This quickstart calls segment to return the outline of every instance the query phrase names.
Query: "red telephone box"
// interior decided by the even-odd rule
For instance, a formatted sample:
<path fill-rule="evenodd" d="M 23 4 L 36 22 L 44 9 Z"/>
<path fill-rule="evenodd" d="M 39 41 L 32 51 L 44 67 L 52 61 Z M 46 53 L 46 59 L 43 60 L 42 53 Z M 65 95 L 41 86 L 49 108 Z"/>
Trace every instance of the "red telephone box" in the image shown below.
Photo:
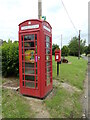
<path fill-rule="evenodd" d="M 20 90 L 21 94 L 26 95 L 42 98 L 46 96 L 48 92 L 50 92 L 52 89 L 52 28 L 48 22 L 40 20 L 34 19 L 35 20 L 31 19 L 33 20 L 27 20 L 19 24 L 19 66 L 20 84 Z"/>
<path fill-rule="evenodd" d="M 55 61 L 60 62 L 61 60 L 61 50 L 57 50 L 56 48 L 55 53 Z"/>

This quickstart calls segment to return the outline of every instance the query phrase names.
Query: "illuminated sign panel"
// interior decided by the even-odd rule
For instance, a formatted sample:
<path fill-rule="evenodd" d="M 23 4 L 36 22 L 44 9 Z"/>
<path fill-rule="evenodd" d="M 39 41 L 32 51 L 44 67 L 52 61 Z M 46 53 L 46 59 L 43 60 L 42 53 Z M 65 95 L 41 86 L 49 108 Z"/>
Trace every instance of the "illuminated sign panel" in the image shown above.
<path fill-rule="evenodd" d="M 24 26 L 22 26 L 21 29 L 22 30 L 30 29 L 39 28 L 39 24 L 34 25 Z"/>
<path fill-rule="evenodd" d="M 50 29 L 44 25 L 43 28 L 49 32 L 50 32 Z"/>

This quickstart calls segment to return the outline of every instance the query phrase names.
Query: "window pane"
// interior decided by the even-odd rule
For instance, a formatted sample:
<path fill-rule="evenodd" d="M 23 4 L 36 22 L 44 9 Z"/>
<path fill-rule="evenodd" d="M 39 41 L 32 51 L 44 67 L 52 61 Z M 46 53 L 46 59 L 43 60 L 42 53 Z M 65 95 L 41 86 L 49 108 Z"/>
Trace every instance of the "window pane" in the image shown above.
<path fill-rule="evenodd" d="M 35 34 L 35 40 L 37 40 L 37 34 Z"/>
<path fill-rule="evenodd" d="M 24 45 L 24 47 L 34 47 L 34 42 L 25 42 Z"/>
<path fill-rule="evenodd" d="M 50 42 L 50 37 L 48 36 L 46 36 L 46 42 Z"/>
<path fill-rule="evenodd" d="M 24 40 L 34 40 L 34 34 L 30 35 L 28 35 L 24 36 Z"/>
<path fill-rule="evenodd" d="M 22 83 L 23 87 L 24 85 L 24 80 Z"/>
<path fill-rule="evenodd" d="M 46 56 L 46 60 L 50 60 L 50 56 Z"/>
<path fill-rule="evenodd" d="M 46 54 L 50 54 L 50 50 L 48 49 L 46 49 Z"/>
<path fill-rule="evenodd" d="M 50 66 L 50 62 L 47 62 L 46 64 L 46 68 L 48 66 Z"/>
<path fill-rule="evenodd" d="M 23 36 L 21 36 L 22 42 L 23 40 Z"/>
<path fill-rule="evenodd" d="M 31 69 L 25 68 L 25 74 L 34 74 L 34 69 Z"/>
<path fill-rule="evenodd" d="M 50 79 L 48 79 L 47 82 L 47 86 L 50 85 Z"/>
<path fill-rule="evenodd" d="M 50 67 L 47 67 L 46 70 L 47 73 L 50 72 Z"/>
<path fill-rule="evenodd" d="M 32 68 L 34 68 L 34 63 L 25 63 L 25 67 Z"/>
<path fill-rule="evenodd" d="M 23 81 L 24 79 L 24 74 L 23 76 Z"/>
<path fill-rule="evenodd" d="M 34 78 L 36 77 L 32 76 L 25 75 L 25 80 L 35 81 L 34 80 L 36 79 Z"/>
<path fill-rule="evenodd" d="M 46 43 L 46 48 L 50 48 L 50 43 Z"/>
<path fill-rule="evenodd" d="M 26 87 L 34 88 L 35 86 L 34 82 L 25 82 Z"/>

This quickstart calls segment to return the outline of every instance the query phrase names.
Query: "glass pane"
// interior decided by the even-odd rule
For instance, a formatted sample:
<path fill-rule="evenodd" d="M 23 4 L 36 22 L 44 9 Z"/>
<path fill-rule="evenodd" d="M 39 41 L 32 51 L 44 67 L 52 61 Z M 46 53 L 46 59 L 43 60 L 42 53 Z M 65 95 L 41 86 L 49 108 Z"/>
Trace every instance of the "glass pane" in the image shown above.
<path fill-rule="evenodd" d="M 38 88 L 38 83 L 36 83 L 36 88 Z"/>
<path fill-rule="evenodd" d="M 34 63 L 35 59 L 34 61 L 35 55 L 35 51 L 33 50 L 26 50 L 25 53 L 25 61 L 27 61 L 31 63 Z"/>
<path fill-rule="evenodd" d="M 46 68 L 48 66 L 50 66 L 50 62 L 47 62 L 46 64 Z"/>
<path fill-rule="evenodd" d="M 47 86 L 50 85 L 50 79 L 48 79 L 47 82 Z"/>
<path fill-rule="evenodd" d="M 47 74 L 47 79 L 50 79 L 50 74 Z"/>
<path fill-rule="evenodd" d="M 46 36 L 46 42 L 50 42 L 50 37 L 48 36 Z"/>
<path fill-rule="evenodd" d="M 21 36 L 22 42 L 23 40 L 23 36 Z"/>
<path fill-rule="evenodd" d="M 49 66 L 48 68 L 47 66 L 46 71 L 47 73 L 51 71 Z"/>
<path fill-rule="evenodd" d="M 37 40 L 35 43 L 36 51 L 37 54 Z"/>
<path fill-rule="evenodd" d="M 22 42 L 22 50 L 23 48 L 23 40 Z"/>
<path fill-rule="evenodd" d="M 31 76 L 25 75 L 25 80 L 35 81 L 33 80 L 35 80 L 35 76 Z"/>
<path fill-rule="evenodd" d="M 22 73 L 24 73 L 24 68 L 22 68 Z"/>
<path fill-rule="evenodd" d="M 34 47 L 34 42 L 25 42 L 24 45 L 24 47 Z"/>
<path fill-rule="evenodd" d="M 34 34 L 30 35 L 28 35 L 24 36 L 24 40 L 34 40 Z"/>
<path fill-rule="evenodd" d="M 32 68 L 34 68 L 34 63 L 25 63 L 25 67 Z"/>
<path fill-rule="evenodd" d="M 37 77 L 36 75 L 36 82 L 38 78 Z"/>
<path fill-rule="evenodd" d="M 35 34 L 35 40 L 37 40 L 37 34 Z"/>
<path fill-rule="evenodd" d="M 50 48 L 50 43 L 46 43 L 46 48 Z"/>
<path fill-rule="evenodd" d="M 46 49 L 46 54 L 50 54 L 50 50 L 48 49 Z"/>
<path fill-rule="evenodd" d="M 37 73 L 37 68 L 36 70 L 36 75 Z"/>
<path fill-rule="evenodd" d="M 24 56 L 22 54 L 22 60 L 24 60 Z"/>
<path fill-rule="evenodd" d="M 22 50 L 22 55 L 23 53 L 23 48 Z"/>
<path fill-rule="evenodd" d="M 25 74 L 34 74 L 34 69 L 31 69 L 25 68 Z"/>
<path fill-rule="evenodd" d="M 50 60 L 50 56 L 46 56 L 46 60 Z"/>
<path fill-rule="evenodd" d="M 24 85 L 24 80 L 22 83 L 23 87 Z"/>
<path fill-rule="evenodd" d="M 23 81 L 24 79 L 24 74 L 23 76 Z"/>
<path fill-rule="evenodd" d="M 26 87 L 34 88 L 35 86 L 34 82 L 25 82 Z"/>

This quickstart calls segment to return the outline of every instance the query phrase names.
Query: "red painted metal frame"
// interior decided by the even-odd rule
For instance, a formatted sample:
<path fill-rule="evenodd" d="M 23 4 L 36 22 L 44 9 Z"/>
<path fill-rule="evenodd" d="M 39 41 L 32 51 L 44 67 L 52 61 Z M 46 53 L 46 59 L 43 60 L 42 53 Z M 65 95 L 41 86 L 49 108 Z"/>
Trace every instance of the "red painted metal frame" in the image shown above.
<path fill-rule="evenodd" d="M 61 60 L 61 50 L 57 50 L 56 48 L 55 53 L 55 61 L 60 62 Z M 56 57 L 58 54 L 58 59 L 56 59 Z"/>
<path fill-rule="evenodd" d="M 52 75 L 52 28 L 48 22 L 35 19 L 31 19 L 33 20 L 27 20 L 19 24 L 19 67 L 20 83 L 20 93 L 26 95 L 42 98 L 44 98 L 48 93 L 49 92 L 51 91 L 53 87 L 52 84 L 53 86 Z M 24 35 L 31 35 L 29 34 L 34 34 L 34 45 L 35 43 L 35 34 L 37 34 L 37 56 L 40 57 L 40 61 L 37 57 L 38 61 L 37 59 L 37 69 L 38 71 L 37 76 L 38 80 L 36 82 L 36 73 L 35 75 L 36 71 L 36 63 L 34 64 L 34 68 L 30 68 L 30 69 L 34 69 L 35 73 L 34 71 L 35 77 L 35 83 L 37 83 L 38 81 L 38 88 L 36 88 L 36 84 L 35 84 L 35 88 L 30 88 L 25 86 L 25 83 L 23 87 L 23 79 L 22 66 L 22 62 L 26 62 L 25 61 L 25 56 L 24 49 L 25 51 L 24 44 L 23 45 L 23 51 L 24 61 L 22 59 L 22 40 L 21 36 L 23 36 L 23 43 L 25 42 L 24 39 Z M 46 60 L 46 37 L 47 35 L 50 39 L 50 54 L 47 54 L 50 56 L 50 60 Z M 24 26 L 36 25 L 37 24 L 40 26 L 37 28 L 29 29 L 25 30 L 21 30 L 21 27 Z M 46 73 L 46 62 L 50 61 L 50 65 L 47 67 L 50 68 L 50 72 Z M 50 83 L 51 84 L 47 85 L 47 77 L 46 79 L 47 74 L 50 74 Z M 24 69 L 24 84 L 25 82 L 25 63 L 23 67 Z M 30 23 L 30 24 L 27 23 L 31 22 Z M 35 59 L 35 56 L 34 57 Z"/>

